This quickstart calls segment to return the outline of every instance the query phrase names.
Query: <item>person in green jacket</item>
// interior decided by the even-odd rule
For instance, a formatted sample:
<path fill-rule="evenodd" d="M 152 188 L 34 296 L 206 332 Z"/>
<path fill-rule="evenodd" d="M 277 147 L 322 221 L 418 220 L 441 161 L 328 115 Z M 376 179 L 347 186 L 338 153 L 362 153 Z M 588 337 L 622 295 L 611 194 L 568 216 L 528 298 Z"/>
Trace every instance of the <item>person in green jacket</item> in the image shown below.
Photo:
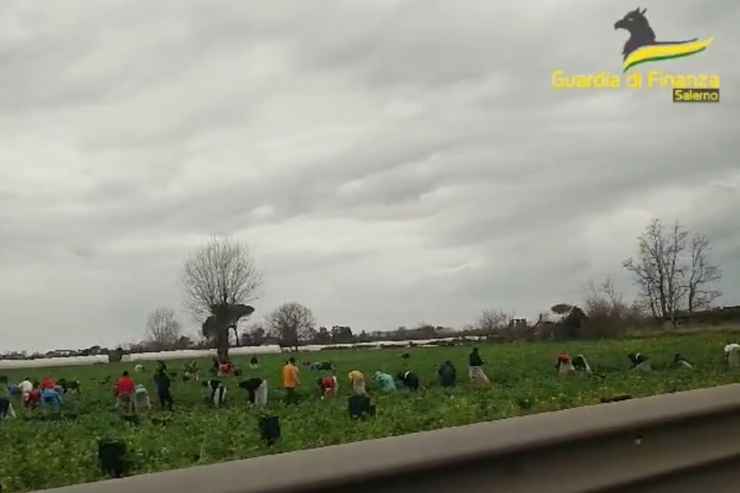
<path fill-rule="evenodd" d="M 394 379 L 391 375 L 380 371 L 376 371 L 374 378 L 375 382 L 381 392 L 392 392 L 397 390 Z"/>

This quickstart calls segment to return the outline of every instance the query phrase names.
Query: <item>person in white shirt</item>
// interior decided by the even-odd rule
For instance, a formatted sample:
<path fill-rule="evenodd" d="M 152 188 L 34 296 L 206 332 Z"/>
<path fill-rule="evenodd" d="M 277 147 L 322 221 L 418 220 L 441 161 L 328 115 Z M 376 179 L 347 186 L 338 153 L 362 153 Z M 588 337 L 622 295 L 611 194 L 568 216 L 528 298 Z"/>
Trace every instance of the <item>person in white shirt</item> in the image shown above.
<path fill-rule="evenodd" d="M 731 343 L 724 346 L 724 351 L 726 355 L 728 366 L 732 368 L 740 366 L 740 344 L 735 343 Z"/>
<path fill-rule="evenodd" d="M 134 401 L 134 405 L 137 412 L 145 410 L 151 410 L 151 401 L 147 390 L 145 386 L 141 384 L 135 386 Z"/>
<path fill-rule="evenodd" d="M 34 388 L 33 384 L 27 376 L 23 381 L 18 384 L 18 388 L 21 394 L 21 401 L 26 408 L 30 401 L 31 393 Z"/>

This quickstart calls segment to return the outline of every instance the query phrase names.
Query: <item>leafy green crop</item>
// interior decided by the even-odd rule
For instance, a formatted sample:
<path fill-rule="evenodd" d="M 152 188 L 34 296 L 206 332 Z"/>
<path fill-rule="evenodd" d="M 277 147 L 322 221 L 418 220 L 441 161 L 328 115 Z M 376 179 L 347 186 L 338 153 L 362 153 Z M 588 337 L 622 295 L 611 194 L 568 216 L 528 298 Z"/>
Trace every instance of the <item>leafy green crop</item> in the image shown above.
<path fill-rule="evenodd" d="M 316 379 L 323 374 L 302 368 L 301 403 L 289 407 L 282 402 L 279 384 L 284 355 L 263 356 L 259 370 L 249 370 L 248 357 L 234 359 L 244 372 L 243 377 L 228 379 L 227 406 L 214 411 L 202 400 L 202 387 L 192 382 L 173 381 L 172 392 L 176 402 L 174 413 L 158 411 L 152 379 L 154 363 L 145 364 L 145 373 L 132 373 L 137 382 L 148 386 L 155 410 L 142 417 L 138 426 L 125 422 L 115 413 L 111 383 L 102 383 L 105 377 L 115 378 L 132 364 L 119 364 L 51 369 L 3 371 L 13 383 L 27 376 L 38 379 L 48 374 L 58 378 L 77 378 L 83 383 L 80 397 L 66 396 L 63 416 L 59 419 L 17 418 L 0 423 L 0 442 L 7 444 L 0 458 L 0 481 L 4 491 L 18 492 L 104 479 L 97 462 L 97 441 L 102 438 L 119 438 L 126 442 L 131 474 L 165 470 L 441 428 L 599 403 L 601 399 L 624 393 L 637 397 L 737 382 L 740 372 L 726 369 L 721 355 L 727 335 L 713 333 L 689 336 L 583 342 L 481 345 L 481 353 L 494 386 L 476 389 L 467 383 L 467 356 L 471 347 L 328 351 L 298 354 L 297 360 L 331 360 L 338 366 L 339 398 L 329 401 L 319 400 Z M 361 369 L 370 378 L 376 369 L 395 374 L 407 366 L 418 372 L 424 388 L 417 393 L 380 394 L 370 385 L 369 390 L 377 405 L 377 417 L 353 422 L 348 416 L 346 398 L 351 394 L 346 374 L 352 369 Z M 238 381 L 254 376 L 267 378 L 270 385 L 270 411 L 281 417 L 282 439 L 270 448 L 259 439 L 257 412 L 246 407 L 246 393 L 237 387 Z M 585 353 L 597 376 L 557 377 L 554 368 L 555 356 L 564 349 L 572 354 Z M 437 365 L 449 358 L 458 369 L 459 386 L 451 390 L 441 388 L 435 380 Z M 627 353 L 636 351 L 649 355 L 655 371 L 645 374 L 628 371 Z M 694 371 L 670 369 L 670 362 L 677 351 L 696 364 Z M 180 375 L 187 360 L 167 364 Z M 407 362 L 400 358 L 402 351 L 412 354 Z M 21 416 L 20 403 L 13 403 Z M 210 363 L 201 361 L 202 370 Z"/>

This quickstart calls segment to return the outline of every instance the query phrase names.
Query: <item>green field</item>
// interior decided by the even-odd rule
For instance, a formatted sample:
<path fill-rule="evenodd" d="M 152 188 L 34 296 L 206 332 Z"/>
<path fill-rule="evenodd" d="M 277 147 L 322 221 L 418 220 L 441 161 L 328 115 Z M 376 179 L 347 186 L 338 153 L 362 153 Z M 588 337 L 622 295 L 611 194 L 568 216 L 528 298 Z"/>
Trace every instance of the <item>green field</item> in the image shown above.
<path fill-rule="evenodd" d="M 194 383 L 175 382 L 172 389 L 176 404 L 175 413 L 154 411 L 136 426 L 122 421 L 113 409 L 112 386 L 99 383 L 106 376 L 116 377 L 125 369 L 132 369 L 133 363 L 52 369 L 2 371 L 13 383 L 28 375 L 39 379 L 45 375 L 80 379 L 83 389 L 80 399 L 67 398 L 64 412 L 72 416 L 63 420 L 17 419 L 0 423 L 0 441 L 5 444 L 0 460 L 0 479 L 4 491 L 24 491 L 103 479 L 96 460 L 98 438 L 113 436 L 126 440 L 133 473 L 151 472 L 420 431 L 593 404 L 608 396 L 624 393 L 637 397 L 737 382 L 740 372 L 726 369 L 722 348 L 733 336 L 717 333 L 686 336 L 598 341 L 593 342 L 481 344 L 481 354 L 494 385 L 489 389 L 472 388 L 467 382 L 467 356 L 471 347 L 328 351 L 298 354 L 298 360 L 332 360 L 337 366 L 341 397 L 334 401 L 320 401 L 315 382 L 320 374 L 302 368 L 302 402 L 294 407 L 281 404 L 279 386 L 280 369 L 286 355 L 262 356 L 260 370 L 248 370 L 247 358 L 234 358 L 245 371 L 243 377 L 230 379 L 226 408 L 213 410 L 203 402 L 201 388 Z M 346 398 L 350 392 L 345 373 L 358 368 L 369 376 L 379 369 L 395 374 L 405 366 L 400 354 L 407 351 L 412 355 L 407 366 L 417 371 L 424 387 L 420 392 L 379 395 L 370 385 L 369 390 L 377 405 L 377 416 L 366 421 L 352 421 L 347 414 Z M 246 393 L 237 388 L 237 381 L 253 375 L 267 377 L 271 385 L 269 410 L 280 416 L 283 439 L 271 448 L 259 441 L 256 413 L 246 407 Z M 585 353 L 598 376 L 557 377 L 553 365 L 558 352 Z M 443 391 L 436 382 L 436 367 L 448 358 L 457 366 L 460 385 L 453 391 Z M 647 374 L 628 371 L 627 353 L 638 351 L 648 354 L 655 370 Z M 695 370 L 670 370 L 670 362 L 677 351 L 696 364 Z M 154 363 L 147 364 L 146 372 L 132 375 L 147 386 L 156 409 L 156 396 L 151 379 Z M 181 372 L 184 361 L 168 362 L 169 369 Z M 201 369 L 208 367 L 208 361 L 202 360 Z M 20 417 L 20 404 L 14 403 Z"/>

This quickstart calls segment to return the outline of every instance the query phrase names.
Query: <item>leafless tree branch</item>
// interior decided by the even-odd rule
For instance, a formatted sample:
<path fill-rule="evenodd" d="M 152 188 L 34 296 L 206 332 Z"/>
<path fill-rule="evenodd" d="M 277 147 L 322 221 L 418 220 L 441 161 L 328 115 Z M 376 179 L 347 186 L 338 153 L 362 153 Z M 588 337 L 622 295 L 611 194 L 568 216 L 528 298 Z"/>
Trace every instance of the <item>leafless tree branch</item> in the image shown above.
<path fill-rule="evenodd" d="M 301 341 L 310 339 L 315 329 L 316 321 L 310 309 L 295 302 L 283 304 L 270 314 L 267 318 L 267 322 L 273 334 L 281 339 L 284 344 L 293 347 L 297 350 L 298 346 Z"/>
<path fill-rule="evenodd" d="M 181 327 L 179 323 L 176 319 L 174 310 L 165 307 L 161 307 L 156 309 L 149 315 L 146 326 L 146 331 L 148 336 L 151 341 L 165 348 L 174 346 L 177 342 L 181 331 Z"/>

